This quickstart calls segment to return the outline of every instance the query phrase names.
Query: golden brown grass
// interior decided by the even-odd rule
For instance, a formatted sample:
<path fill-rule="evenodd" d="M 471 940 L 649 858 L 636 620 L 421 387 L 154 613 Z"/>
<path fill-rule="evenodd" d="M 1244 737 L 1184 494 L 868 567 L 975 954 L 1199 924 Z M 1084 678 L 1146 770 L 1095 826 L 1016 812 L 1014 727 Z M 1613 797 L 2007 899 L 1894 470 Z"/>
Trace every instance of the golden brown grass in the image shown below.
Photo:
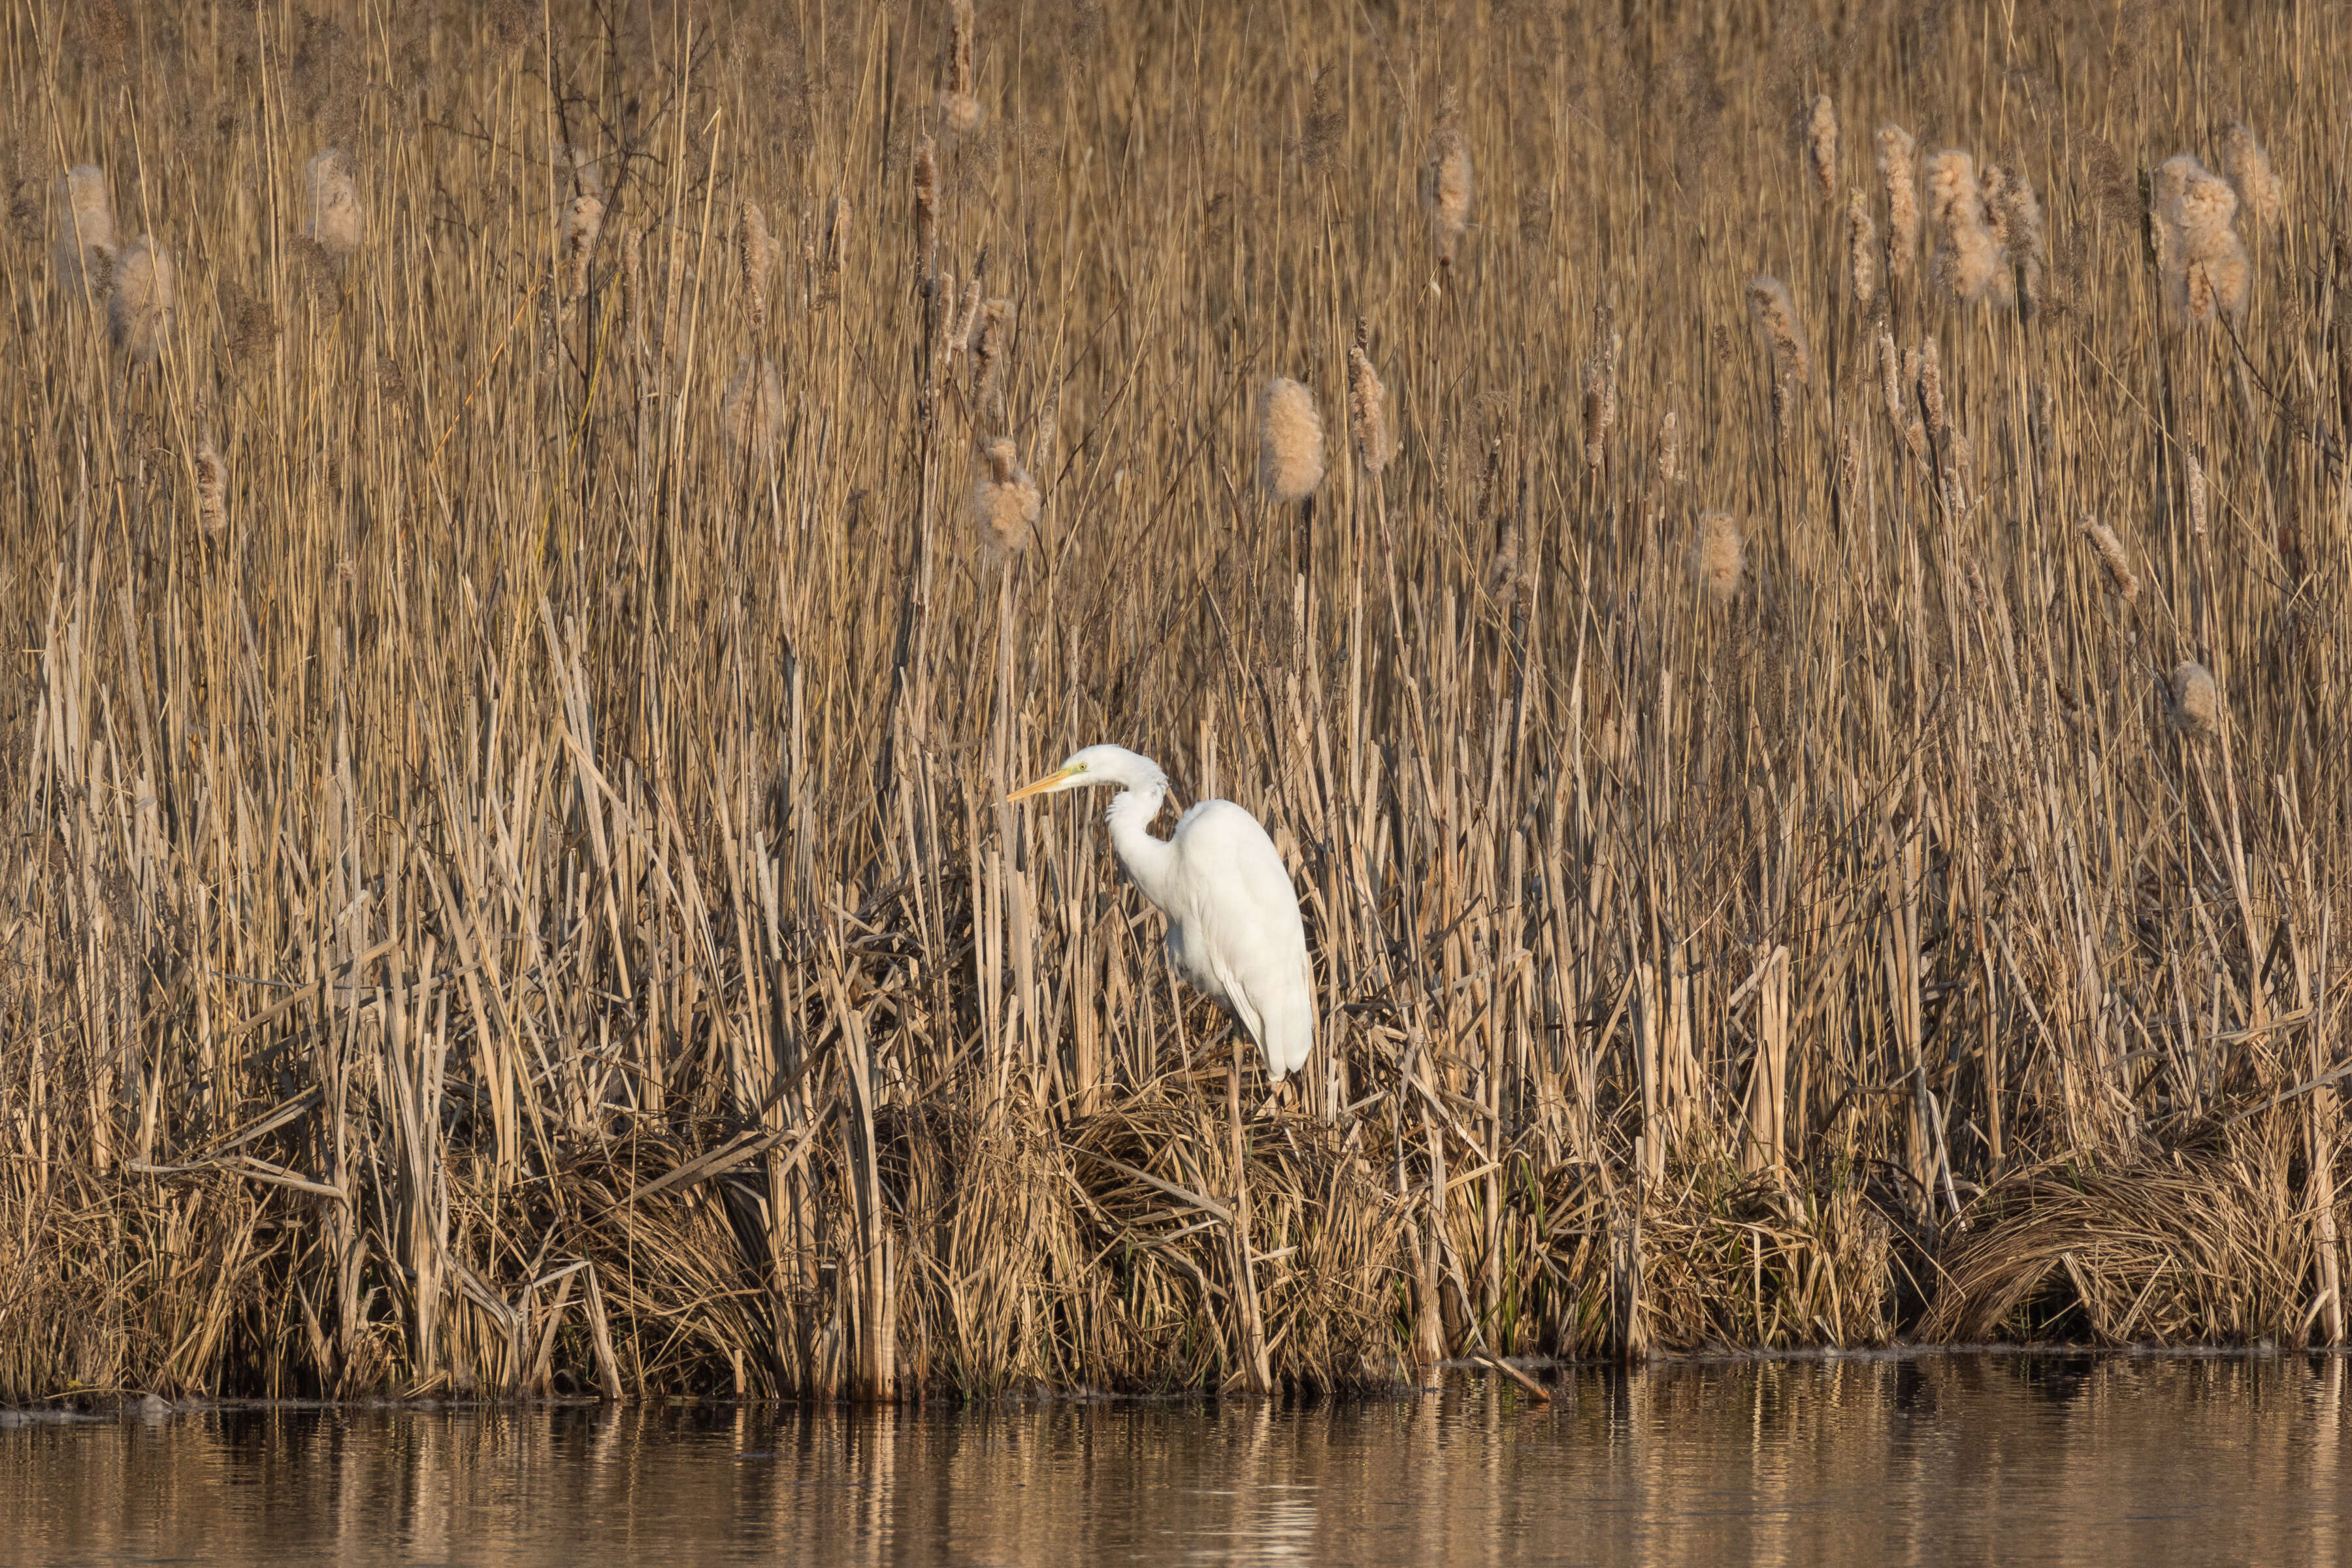
<path fill-rule="evenodd" d="M 1218 1387 L 1241 1371 L 1248 1279 L 1278 1377 L 1345 1385 L 1420 1355 L 1870 1342 L 1925 1325 L 2144 1338 L 2342 1337 L 2340 1068 L 2352 664 L 2344 260 L 2324 203 L 2352 42 L 2315 10 L 2216 30 L 2159 10 L 2121 43 L 2109 8 L 1951 13 L 1932 49 L 1902 16 L 1820 11 L 1836 50 L 1760 71 L 1761 18 L 1514 9 L 1486 26 L 1290 0 L 1246 32 L 1138 7 L 940 6 L 700 13 L 554 5 L 551 27 L 395 7 L 358 56 L 365 90 L 325 97 L 292 74 L 292 17 L 166 1 L 121 54 L 85 58 L 20 8 L 0 23 L 43 154 L 0 279 L 11 429 L 0 598 L 19 649 L 0 694 L 0 1397 L 68 1390 L 790 1392 Z M 1247 1271 L 1234 1268 L 1222 1019 L 1167 976 L 1157 922 L 1117 877 L 1093 809 L 1000 810 L 1006 785 L 1106 738 L 1261 815 L 1296 871 L 1328 1019 L 1303 1083 L 1269 1101 L 1249 1068 Z M 1987 151 L 2039 201 L 2044 309 L 1918 287 L 1912 159 L 1869 202 L 1887 249 L 1874 306 L 1853 310 L 1852 234 L 1791 133 L 1812 96 Z M 182 270 L 135 369 L 74 290 L 58 176 L 85 163 Z M 2233 253 L 2163 176 L 2226 80 L 2293 200 Z M 1264 526 L 1257 394 L 1276 371 L 1349 395 L 1360 462 L 1330 464 L 1297 528 Z M 369 221 L 346 264 L 303 244 L 305 155 L 332 144 L 364 172 Z M 992 563 L 963 509 L 975 452 L 1010 447 L 1029 545 Z M 1684 580 L 1705 512 L 1739 519 L 1738 595 L 1727 612 Z M 735 257 L 739 216 L 763 199 L 782 246 L 756 323 Z M 2209 330 L 2182 331 L 2195 242 L 2247 270 Z M 1361 315 L 1385 387 L 1348 357 Z"/>

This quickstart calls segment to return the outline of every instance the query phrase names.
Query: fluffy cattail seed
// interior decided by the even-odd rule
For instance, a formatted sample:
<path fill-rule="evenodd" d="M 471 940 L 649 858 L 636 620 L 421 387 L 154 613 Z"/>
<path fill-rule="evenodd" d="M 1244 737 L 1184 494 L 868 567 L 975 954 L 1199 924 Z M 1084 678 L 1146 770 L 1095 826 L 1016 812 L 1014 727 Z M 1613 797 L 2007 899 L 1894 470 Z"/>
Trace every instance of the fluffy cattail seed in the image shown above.
<path fill-rule="evenodd" d="M 1727 605 L 1738 595 L 1744 572 L 1744 542 L 1738 522 L 1727 512 L 1711 511 L 1701 515 L 1698 538 L 1692 557 L 1693 574 L 1702 593 L 1717 605 Z"/>
<path fill-rule="evenodd" d="M 1379 474 L 1395 454 L 1388 416 L 1386 390 L 1370 357 L 1368 323 L 1360 316 L 1354 342 L 1349 352 L 1349 421 L 1360 461 L 1367 472 Z"/>
<path fill-rule="evenodd" d="M 739 219 L 736 237 L 739 277 L 746 314 L 755 339 L 765 331 L 768 290 L 775 247 L 760 205 L 746 203 Z"/>
<path fill-rule="evenodd" d="M 1919 247 L 1921 216 L 1918 203 L 1914 137 L 1898 126 L 1890 123 L 1880 126 L 1876 133 L 1877 166 L 1888 204 L 1888 225 L 1886 239 L 1887 276 L 1891 282 L 1908 278 L 1912 260 Z"/>
<path fill-rule="evenodd" d="M 2006 301 L 2011 290 L 1999 245 L 1987 224 L 1983 200 L 1970 155 L 1964 152 L 1948 149 L 1930 157 L 1926 165 L 1929 216 L 1936 237 L 1932 276 L 1963 302 Z"/>
<path fill-rule="evenodd" d="M 314 154 L 305 164 L 303 174 L 307 212 L 300 234 L 314 241 L 326 255 L 340 258 L 352 254 L 361 244 L 364 229 L 364 216 L 340 149 L 330 148 Z"/>
<path fill-rule="evenodd" d="M 109 307 L 110 326 L 113 342 L 135 365 L 150 363 L 157 356 L 170 330 L 175 309 L 175 271 L 168 256 L 151 236 L 143 236 L 123 251 L 114 270 L 113 289 Z"/>
<path fill-rule="evenodd" d="M 61 210 L 53 251 L 54 274 L 58 288 L 70 297 L 87 291 L 93 303 L 105 298 L 110 290 L 117 249 L 116 227 L 105 175 L 97 166 L 84 165 L 72 168 L 59 179 L 58 193 Z"/>
<path fill-rule="evenodd" d="M 950 39 L 943 85 L 940 99 L 940 113 L 948 129 L 959 134 L 968 134 L 977 130 L 982 119 L 982 107 L 973 92 L 974 23 L 972 0 L 950 0 Z"/>
<path fill-rule="evenodd" d="M 1824 93 L 1813 99 L 1807 123 L 1806 140 L 1813 184 L 1821 198 L 1826 202 L 1834 199 L 1838 172 L 1838 121 L 1832 100 Z"/>
<path fill-rule="evenodd" d="M 2209 521 L 2209 500 L 2207 476 L 2197 454 L 2193 450 L 2186 455 L 2188 490 L 2188 505 L 2192 535 L 2201 538 L 2207 534 Z"/>
<path fill-rule="evenodd" d="M 913 176 L 916 226 L 915 264 L 919 279 L 930 280 L 937 272 L 937 215 L 939 189 L 936 142 L 927 132 L 919 138 L 915 153 Z"/>
<path fill-rule="evenodd" d="M 1467 227 L 1473 195 L 1473 170 L 1466 142 L 1459 131 L 1450 125 L 1440 128 L 1433 137 L 1423 179 L 1423 202 L 1442 270 L 1450 269 L 1457 245 Z"/>
<path fill-rule="evenodd" d="M 2239 198 L 2231 184 L 2210 173 L 2194 156 L 2183 153 L 2160 165 L 2152 181 L 2151 221 L 2163 290 L 2174 310 L 2189 324 L 2203 324 L 2222 314 L 2234 321 L 2242 315 L 2250 290 L 2251 268 L 2233 223 Z"/>
<path fill-rule="evenodd" d="M 583 150 L 574 145 L 560 143 L 551 148 L 551 160 L 555 170 L 565 176 L 573 195 L 591 195 L 602 199 L 604 194 L 599 163 Z"/>
<path fill-rule="evenodd" d="M 970 502 L 970 515 L 988 557 L 996 561 L 1020 552 L 1027 544 L 1040 510 L 1040 490 L 1033 477 L 1018 466 L 1014 441 L 1007 437 L 991 438 L 982 448 L 983 468 L 975 481 Z"/>
<path fill-rule="evenodd" d="M 1261 395 L 1259 415 L 1259 484 L 1270 500 L 1279 505 L 1306 500 L 1319 486 L 1325 472 L 1323 426 L 1312 394 L 1302 383 L 1277 376 L 1265 383 Z"/>
<path fill-rule="evenodd" d="M 562 242 L 569 272 L 569 298 L 577 299 L 586 292 L 591 261 L 605 212 L 601 196 L 584 192 L 572 197 L 567 207 L 562 224 Z"/>
<path fill-rule="evenodd" d="M 2187 659 L 2175 667 L 2168 677 L 2169 718 L 2177 729 L 2194 739 L 2213 735 L 2220 728 L 2221 704 L 2217 684 L 2209 670 L 2200 662 Z"/>
<path fill-rule="evenodd" d="M 1867 311 L 1875 299 L 1876 288 L 1877 237 L 1865 195 L 1859 190 L 1849 193 L 1847 227 L 1853 300 L 1858 310 Z"/>
<path fill-rule="evenodd" d="M 225 462 L 208 437 L 201 445 L 194 461 L 194 476 L 198 519 L 205 533 L 217 537 L 226 531 L 226 470 Z"/>
<path fill-rule="evenodd" d="M 1864 448 L 1859 430 L 1850 425 L 1842 432 L 1839 458 L 1839 481 L 1841 491 L 1849 498 L 1858 493 L 1864 470 Z"/>
<path fill-rule="evenodd" d="M 2124 546 L 2113 530 L 2105 524 L 2085 515 L 2081 530 L 2094 546 L 2106 574 L 2119 597 L 2127 605 L 2137 600 L 2141 583 L 2130 564 Z"/>
<path fill-rule="evenodd" d="M 783 413 L 781 379 L 775 367 L 761 355 L 744 355 L 722 395 L 719 411 L 722 437 L 733 457 L 764 466 L 773 455 L 782 433 Z"/>
<path fill-rule="evenodd" d="M 2283 204 L 2283 189 L 2260 142 L 2247 125 L 2234 123 L 2225 134 L 2222 160 L 2226 175 L 2242 205 L 2259 227 L 2270 227 L 2278 222 Z"/>

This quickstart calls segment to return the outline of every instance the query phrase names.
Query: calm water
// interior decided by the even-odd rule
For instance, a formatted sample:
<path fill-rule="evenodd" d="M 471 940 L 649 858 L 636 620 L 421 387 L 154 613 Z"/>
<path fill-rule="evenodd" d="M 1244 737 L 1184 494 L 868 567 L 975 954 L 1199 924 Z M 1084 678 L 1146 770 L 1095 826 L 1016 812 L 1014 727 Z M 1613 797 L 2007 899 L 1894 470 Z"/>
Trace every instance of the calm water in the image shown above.
<path fill-rule="evenodd" d="M 1580 1375 L 1575 1402 L 1532 1407 L 1473 1378 L 1436 1394 L 1305 1408 L 1100 1404 L 971 1413 L 733 1410 L 200 1413 L 101 1423 L 0 1424 L 0 1563 L 117 1563 L 618 1564 L 758 1561 L 929 1563 L 1292 1562 L 1364 1563 L 2331 1563 L 2352 1555 L 2344 1460 L 2346 1363 L 2337 1358 L 2083 1360 L 1990 1356 L 1674 1366 L 1627 1376 Z"/>

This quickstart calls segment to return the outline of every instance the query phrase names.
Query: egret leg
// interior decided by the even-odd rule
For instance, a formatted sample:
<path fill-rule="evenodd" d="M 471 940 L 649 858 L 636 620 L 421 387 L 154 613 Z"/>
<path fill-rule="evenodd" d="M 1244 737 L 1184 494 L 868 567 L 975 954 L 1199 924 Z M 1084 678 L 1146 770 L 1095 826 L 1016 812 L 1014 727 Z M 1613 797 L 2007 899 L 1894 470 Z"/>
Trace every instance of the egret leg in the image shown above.
<path fill-rule="evenodd" d="M 1236 1304 L 1240 1320 L 1242 1368 L 1248 1393 L 1262 1398 L 1272 1393 L 1270 1368 L 1256 1289 L 1247 1217 L 1245 1154 L 1242 1133 L 1239 1086 L 1243 1040 L 1237 1030 L 1229 1072 L 1228 1105 L 1235 1183 L 1234 1235 L 1237 1281 Z"/>

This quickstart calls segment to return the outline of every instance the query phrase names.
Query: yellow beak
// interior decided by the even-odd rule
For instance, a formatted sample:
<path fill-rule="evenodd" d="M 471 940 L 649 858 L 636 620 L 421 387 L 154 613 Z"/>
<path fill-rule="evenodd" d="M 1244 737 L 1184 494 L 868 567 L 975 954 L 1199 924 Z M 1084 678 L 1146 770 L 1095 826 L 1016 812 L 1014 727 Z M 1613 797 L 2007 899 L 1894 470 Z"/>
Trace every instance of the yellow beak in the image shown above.
<path fill-rule="evenodd" d="M 1057 770 L 1011 793 L 1005 797 L 1007 804 L 1045 792 L 1058 784 L 1072 774 L 1074 770 L 1066 768 Z"/>

